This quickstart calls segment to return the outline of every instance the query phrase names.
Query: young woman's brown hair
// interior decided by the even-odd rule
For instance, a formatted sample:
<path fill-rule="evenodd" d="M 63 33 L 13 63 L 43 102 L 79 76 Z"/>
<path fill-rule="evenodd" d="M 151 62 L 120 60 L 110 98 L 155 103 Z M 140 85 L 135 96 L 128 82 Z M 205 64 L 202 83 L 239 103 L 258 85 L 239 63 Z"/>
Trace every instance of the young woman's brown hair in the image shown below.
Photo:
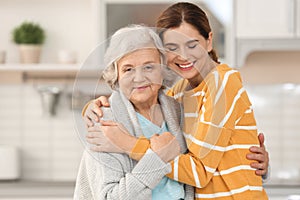
<path fill-rule="evenodd" d="M 182 22 L 184 22 L 188 23 L 198 30 L 199 34 L 203 36 L 206 39 L 208 39 L 211 28 L 206 14 L 202 9 L 195 5 L 187 2 L 181 2 L 173 5 L 168 8 L 161 14 L 157 20 L 156 25 L 156 26 L 159 30 L 160 34 L 161 37 L 164 31 L 165 30 L 171 28 L 176 28 L 180 26 Z M 209 53 L 210 56 L 215 62 L 220 63 L 216 54 L 215 50 L 212 49 Z"/>

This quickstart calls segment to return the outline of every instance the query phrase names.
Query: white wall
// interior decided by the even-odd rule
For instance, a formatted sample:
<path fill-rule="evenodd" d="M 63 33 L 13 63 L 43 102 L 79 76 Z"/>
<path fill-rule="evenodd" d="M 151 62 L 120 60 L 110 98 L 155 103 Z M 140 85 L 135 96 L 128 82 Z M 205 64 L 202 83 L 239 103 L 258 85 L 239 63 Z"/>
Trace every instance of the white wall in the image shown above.
<path fill-rule="evenodd" d="M 75 129 L 80 124 L 80 120 L 75 120 L 73 113 L 70 108 L 71 104 L 66 91 L 71 91 L 72 85 L 62 83 L 60 84 L 56 83 L 57 86 L 64 86 L 65 90 L 61 95 L 56 117 L 51 117 L 44 114 L 42 107 L 42 103 L 37 88 L 42 84 L 29 83 L 21 84 L 0 85 L 1 96 L 0 101 L 0 145 L 6 145 L 18 147 L 20 153 L 21 163 L 21 179 L 26 180 L 53 181 L 74 181 L 76 178 L 80 161 L 84 147 L 82 145 Z"/>
<path fill-rule="evenodd" d="M 300 184 L 300 161 L 295 153 L 300 151 L 299 140 L 300 140 L 300 136 L 299 132 L 300 128 L 299 120 L 300 116 L 300 84 L 267 84 L 261 85 L 255 84 L 257 85 L 246 85 L 246 88 L 253 104 L 254 112 L 256 118 L 258 129 L 264 133 L 266 137 L 266 145 L 270 156 L 271 174 L 271 179 L 266 183 L 271 184 Z"/>
<path fill-rule="evenodd" d="M 299 142 L 300 138 L 299 132 L 300 128 L 299 117 L 300 119 L 300 82 L 299 77 L 300 71 L 299 67 L 300 55 L 300 51 L 266 51 L 264 52 L 254 52 L 247 57 L 245 64 L 239 71 L 240 71 L 251 101 L 253 104 L 254 111 L 257 122 L 258 129 L 264 132 L 266 139 L 266 145 L 270 155 L 271 175 L 271 179 L 266 183 L 271 184 L 300 184 L 300 160 L 295 157 L 296 153 L 300 150 Z"/>
<path fill-rule="evenodd" d="M 31 20 L 40 24 L 45 29 L 47 37 L 44 45 L 41 62 L 53 63 L 57 62 L 57 52 L 62 49 L 78 51 L 78 61 L 82 62 L 91 50 L 96 46 L 95 41 L 95 37 L 93 25 L 93 20 L 92 4 L 90 0 L 54 0 L 50 1 L 42 0 L 0 0 L 0 17 L 1 21 L 0 34 L 0 49 L 7 51 L 7 63 L 15 63 L 19 61 L 17 46 L 12 41 L 12 37 L 11 33 L 14 27 L 26 20 Z"/>

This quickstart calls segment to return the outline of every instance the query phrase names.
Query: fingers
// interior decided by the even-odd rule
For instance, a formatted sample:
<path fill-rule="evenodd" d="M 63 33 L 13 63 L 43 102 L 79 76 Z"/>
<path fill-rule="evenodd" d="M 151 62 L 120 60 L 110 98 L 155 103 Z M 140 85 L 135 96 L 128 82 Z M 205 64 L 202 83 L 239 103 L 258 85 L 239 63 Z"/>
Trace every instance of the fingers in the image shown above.
<path fill-rule="evenodd" d="M 91 127 L 89 127 L 87 129 L 88 132 L 96 132 L 100 134 L 101 133 L 101 126 L 91 126 Z M 99 133 L 100 132 L 100 133 Z"/>
<path fill-rule="evenodd" d="M 122 124 L 112 121 L 104 121 L 102 120 L 100 121 L 102 126 L 100 127 L 102 132 L 107 136 L 109 137 L 109 134 L 112 137 L 123 137 L 125 133 L 125 135 L 130 135 L 130 134 L 127 130 Z"/>
<path fill-rule="evenodd" d="M 84 121 L 87 127 L 90 127 L 94 125 L 94 124 L 91 119 L 87 116 L 85 115 L 83 118 Z"/>
<path fill-rule="evenodd" d="M 254 162 L 250 164 L 251 167 L 256 169 L 255 174 L 258 175 L 265 175 L 267 172 L 267 168 L 265 164 L 264 163 L 260 163 Z"/>
<path fill-rule="evenodd" d="M 264 143 L 265 137 L 264 139 L 264 134 L 263 133 L 259 133 L 258 138 L 260 143 L 260 147 L 265 147 Z"/>
<path fill-rule="evenodd" d="M 86 138 L 99 138 L 101 133 L 97 132 L 89 132 L 86 136 Z"/>
<path fill-rule="evenodd" d="M 85 117 L 86 115 L 88 118 L 97 122 L 99 122 L 99 117 L 100 119 L 103 115 L 103 113 L 101 109 L 102 103 L 101 97 L 93 101 L 92 102 L 89 106 L 87 110 L 86 111 Z M 104 102 L 106 106 L 108 104 L 109 107 L 108 101 L 107 103 L 107 99 L 106 98 L 106 103 Z"/>
<path fill-rule="evenodd" d="M 100 132 L 90 132 L 92 133 L 88 133 L 86 136 L 86 141 L 91 144 L 99 145 L 105 143 L 107 140 L 104 135 Z"/>
<path fill-rule="evenodd" d="M 100 142 L 99 138 L 87 138 L 86 141 L 91 144 L 96 145 L 101 145 L 101 140 Z"/>
<path fill-rule="evenodd" d="M 250 152 L 254 153 L 258 153 L 263 154 L 266 152 L 264 148 L 264 147 L 251 146 L 250 149 L 249 147 Z"/>
<path fill-rule="evenodd" d="M 94 111 L 94 106 L 96 106 L 92 103 L 88 108 L 85 113 L 84 118 L 88 118 L 86 119 L 89 120 L 92 122 L 93 120 L 97 122 L 99 121 L 99 117 L 98 116 Z"/>
<path fill-rule="evenodd" d="M 105 96 L 100 96 L 97 100 L 97 104 L 100 108 L 103 104 L 103 106 L 107 107 L 111 106 L 110 105 L 108 101 L 108 98 Z"/>
<path fill-rule="evenodd" d="M 92 110 L 96 116 L 97 118 L 97 120 L 103 116 L 103 114 L 101 108 L 102 104 L 100 99 L 99 98 L 95 100 L 94 100 L 92 104 Z"/>
<path fill-rule="evenodd" d="M 101 125 L 104 126 L 118 126 L 118 123 L 115 122 L 110 120 L 100 120 Z"/>
<path fill-rule="evenodd" d="M 269 159 L 268 152 L 264 150 L 266 149 L 263 147 L 256 147 L 254 146 L 250 148 L 251 153 L 250 153 L 246 155 L 247 159 L 256 161 L 258 162 L 254 162 L 250 163 L 250 165 L 251 167 L 256 169 L 255 174 L 260 176 L 263 175 L 267 174 L 268 169 L 268 165 Z"/>
<path fill-rule="evenodd" d="M 266 170 L 266 164 L 264 162 L 258 163 L 260 162 L 254 162 L 250 163 L 250 166 L 256 169 L 261 170 Z"/>
<path fill-rule="evenodd" d="M 152 150 L 157 151 L 165 149 L 172 145 L 175 141 L 175 143 L 178 142 L 174 136 L 169 132 L 165 132 L 160 135 L 156 134 L 154 134 L 150 139 L 150 141 Z"/>
<path fill-rule="evenodd" d="M 264 162 L 265 160 L 265 156 L 262 154 L 250 153 L 246 155 L 246 158 L 249 160 L 254 160 L 260 162 Z"/>
<path fill-rule="evenodd" d="M 267 174 L 267 170 L 256 170 L 255 173 L 257 175 L 262 176 L 266 174 Z"/>

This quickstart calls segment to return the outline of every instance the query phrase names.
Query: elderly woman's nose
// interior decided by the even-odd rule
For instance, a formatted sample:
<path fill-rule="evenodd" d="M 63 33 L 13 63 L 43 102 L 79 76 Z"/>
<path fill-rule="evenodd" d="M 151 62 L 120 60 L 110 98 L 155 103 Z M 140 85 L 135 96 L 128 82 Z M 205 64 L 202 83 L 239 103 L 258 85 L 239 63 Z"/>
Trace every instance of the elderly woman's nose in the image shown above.
<path fill-rule="evenodd" d="M 144 81 L 145 79 L 145 72 L 140 68 L 136 70 L 134 76 L 134 81 L 137 82 Z"/>

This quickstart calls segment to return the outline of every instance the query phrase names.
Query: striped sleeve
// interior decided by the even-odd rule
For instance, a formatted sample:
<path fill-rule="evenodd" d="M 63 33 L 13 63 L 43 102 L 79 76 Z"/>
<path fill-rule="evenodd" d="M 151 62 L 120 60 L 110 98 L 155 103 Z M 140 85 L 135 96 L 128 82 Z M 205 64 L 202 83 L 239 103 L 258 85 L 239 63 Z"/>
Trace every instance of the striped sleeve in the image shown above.
<path fill-rule="evenodd" d="M 150 147 L 150 141 L 146 138 L 143 136 L 141 136 L 137 141 L 130 153 L 129 155 L 130 157 L 131 158 L 135 160 L 139 160 L 143 157 L 146 152 Z"/>
<path fill-rule="evenodd" d="M 231 134 L 231 130 L 227 129 L 222 129 L 222 135 L 219 139 L 216 145 L 214 145 L 216 149 L 214 150 L 204 147 L 207 145 L 211 145 L 192 137 L 186 139 L 189 144 L 188 146 L 189 152 L 186 154 L 182 154 L 173 161 L 171 163 L 172 168 L 172 172 L 167 175 L 170 178 L 183 183 L 194 186 L 198 188 L 202 188 L 206 186 L 213 176 L 219 163 L 222 158 L 227 145 Z"/>

